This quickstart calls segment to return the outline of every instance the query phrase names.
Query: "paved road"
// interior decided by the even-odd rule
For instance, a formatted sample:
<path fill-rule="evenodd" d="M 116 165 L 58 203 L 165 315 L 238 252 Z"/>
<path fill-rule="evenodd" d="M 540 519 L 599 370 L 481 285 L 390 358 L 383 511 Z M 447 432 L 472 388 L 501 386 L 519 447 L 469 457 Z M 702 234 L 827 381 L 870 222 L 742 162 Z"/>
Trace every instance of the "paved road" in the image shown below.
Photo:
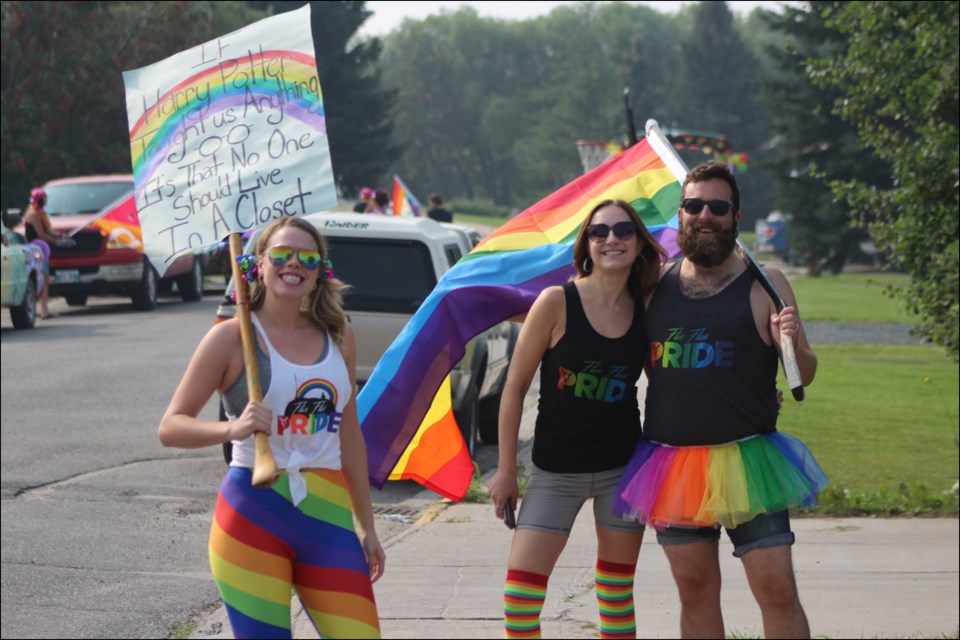
<path fill-rule="evenodd" d="M 209 573 L 206 544 L 216 492 L 225 467 L 219 447 L 188 451 L 163 448 L 156 439 L 156 425 L 198 341 L 211 325 L 220 296 L 212 293 L 199 303 L 185 304 L 174 298 L 163 299 L 155 312 L 136 313 L 125 299 L 98 299 L 85 309 L 68 308 L 59 298 L 50 304 L 62 316 L 27 331 L 13 330 L 6 309 L 0 319 L 2 341 L 0 415 L 2 438 L 2 524 L 0 634 L 3 638 L 56 637 L 100 638 L 167 637 L 201 610 L 212 608 L 220 601 Z M 408 501 L 422 488 L 409 482 L 392 484 L 374 496 L 381 536 L 392 537 L 411 526 L 430 502 Z M 201 414 L 214 419 L 218 412 L 213 400 Z"/>

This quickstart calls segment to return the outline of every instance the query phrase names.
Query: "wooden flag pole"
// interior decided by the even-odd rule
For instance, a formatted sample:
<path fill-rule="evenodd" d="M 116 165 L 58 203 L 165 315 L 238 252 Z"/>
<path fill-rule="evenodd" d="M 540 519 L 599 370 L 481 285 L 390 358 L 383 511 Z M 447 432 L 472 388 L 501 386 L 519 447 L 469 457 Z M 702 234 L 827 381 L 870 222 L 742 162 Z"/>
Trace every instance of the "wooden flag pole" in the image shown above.
<path fill-rule="evenodd" d="M 241 338 L 247 381 L 248 396 L 250 401 L 262 402 L 262 395 L 260 386 L 259 369 L 256 357 L 256 344 L 250 317 L 250 310 L 248 300 L 248 288 L 237 259 L 244 252 L 240 233 L 230 233 L 229 242 L 237 312 L 240 324 Z M 251 484 L 259 488 L 269 488 L 279 479 L 279 472 L 269 444 L 268 436 L 261 432 L 255 432 L 255 459 Z"/>

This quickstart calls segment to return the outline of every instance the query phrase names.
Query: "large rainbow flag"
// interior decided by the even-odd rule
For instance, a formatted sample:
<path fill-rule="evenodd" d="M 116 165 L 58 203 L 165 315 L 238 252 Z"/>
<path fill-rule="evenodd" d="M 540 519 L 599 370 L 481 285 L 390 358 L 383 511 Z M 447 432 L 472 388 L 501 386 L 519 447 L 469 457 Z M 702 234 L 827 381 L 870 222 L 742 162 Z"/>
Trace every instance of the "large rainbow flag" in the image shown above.
<path fill-rule="evenodd" d="M 681 184 L 646 139 L 558 190 L 521 213 L 492 234 L 446 273 L 382 358 L 358 397 L 358 412 L 366 442 L 371 482 L 381 489 L 415 435 L 446 375 L 464 355 L 466 343 L 477 334 L 501 321 L 527 311 L 543 288 L 563 283 L 575 273 L 572 263 L 572 247 L 580 225 L 595 203 L 610 198 L 632 202 L 653 235 L 671 255 L 676 255 L 677 213 Z"/>

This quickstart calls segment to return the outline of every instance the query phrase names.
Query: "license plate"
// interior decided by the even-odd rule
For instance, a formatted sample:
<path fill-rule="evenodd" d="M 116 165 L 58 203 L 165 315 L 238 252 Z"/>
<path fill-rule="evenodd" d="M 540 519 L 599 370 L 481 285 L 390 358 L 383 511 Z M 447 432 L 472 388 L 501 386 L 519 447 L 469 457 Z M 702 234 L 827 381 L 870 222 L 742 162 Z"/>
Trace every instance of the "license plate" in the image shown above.
<path fill-rule="evenodd" d="M 80 277 L 79 270 L 73 269 L 69 269 L 65 270 L 61 269 L 56 271 L 54 274 L 54 282 L 59 284 L 80 283 Z"/>

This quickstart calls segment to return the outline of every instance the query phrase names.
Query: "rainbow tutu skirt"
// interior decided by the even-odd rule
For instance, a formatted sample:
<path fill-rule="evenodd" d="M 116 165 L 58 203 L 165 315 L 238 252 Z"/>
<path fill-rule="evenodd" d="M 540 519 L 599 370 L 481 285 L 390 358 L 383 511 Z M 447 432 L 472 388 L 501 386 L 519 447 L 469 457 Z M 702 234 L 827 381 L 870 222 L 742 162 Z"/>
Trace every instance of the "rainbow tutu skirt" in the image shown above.
<path fill-rule="evenodd" d="M 721 526 L 732 529 L 762 513 L 774 513 L 793 507 L 809 507 L 817 505 L 817 495 L 830 483 L 808 448 L 796 438 L 776 431 L 721 445 L 672 447 L 641 439 L 624 472 L 613 501 L 615 514 L 661 529 L 671 526 Z"/>

